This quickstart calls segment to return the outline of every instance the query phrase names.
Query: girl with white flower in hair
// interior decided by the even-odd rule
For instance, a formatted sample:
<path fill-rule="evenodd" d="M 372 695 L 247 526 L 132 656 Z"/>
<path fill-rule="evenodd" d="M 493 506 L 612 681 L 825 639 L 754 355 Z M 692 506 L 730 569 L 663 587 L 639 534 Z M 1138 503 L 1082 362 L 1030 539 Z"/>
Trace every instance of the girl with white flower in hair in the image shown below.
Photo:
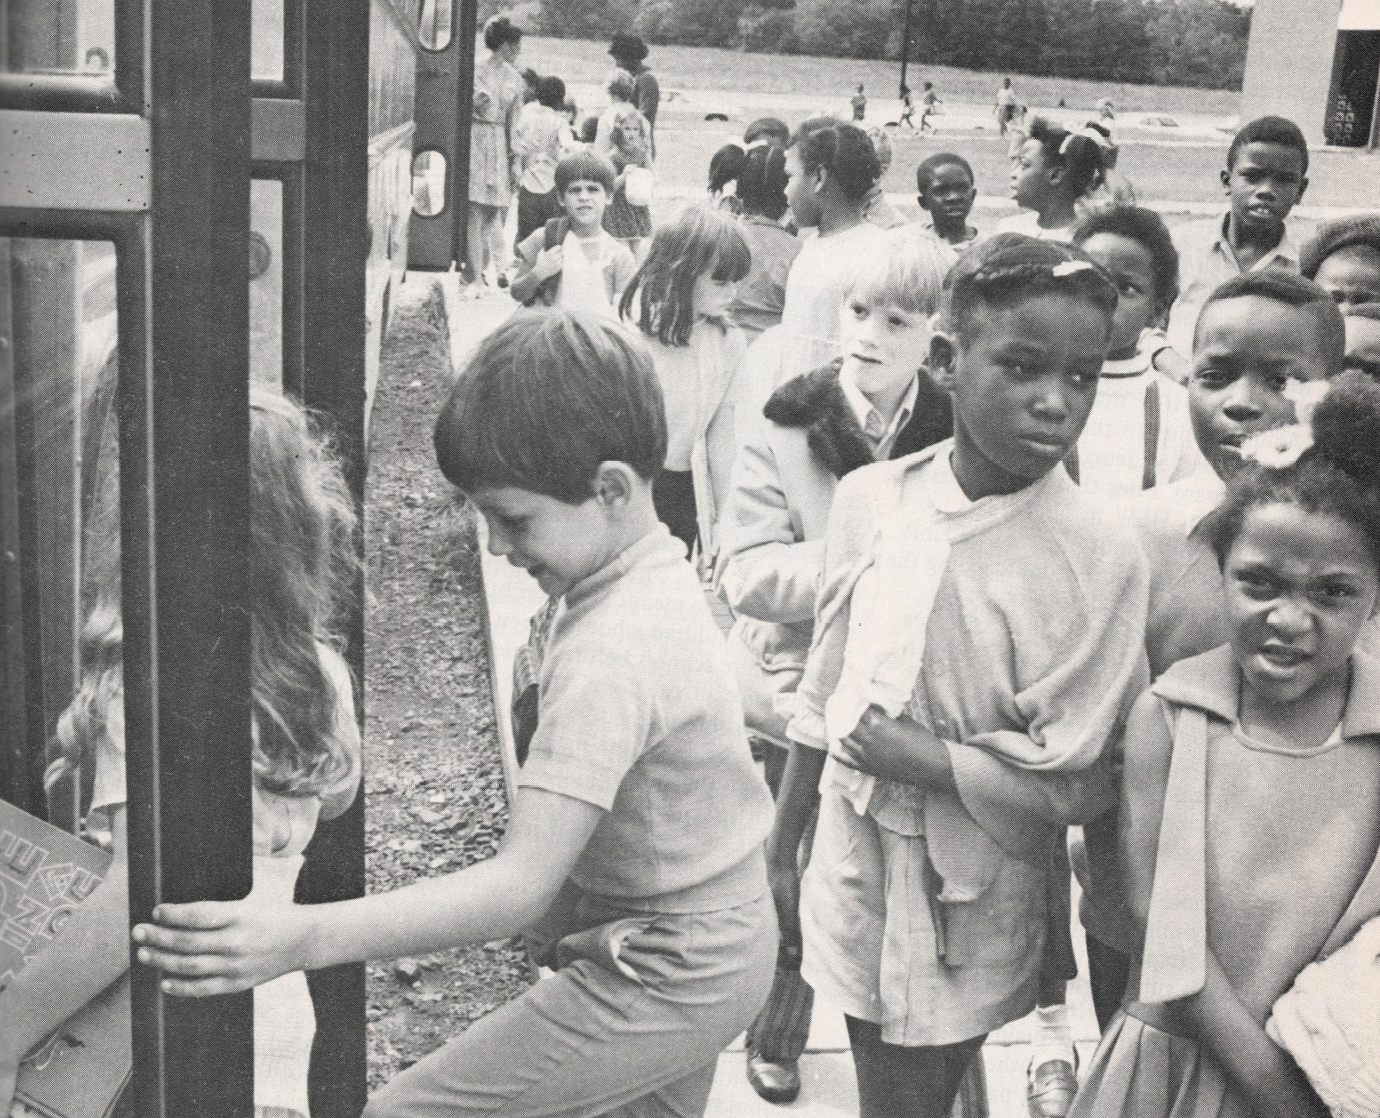
<path fill-rule="evenodd" d="M 1367 1051 L 1339 1076 L 1311 1060 L 1312 1084 L 1282 1044 L 1289 1031 L 1270 1025 L 1272 1010 L 1306 966 L 1337 951 L 1380 912 L 1380 664 L 1357 645 L 1380 601 L 1380 384 L 1348 372 L 1335 380 L 1320 403 L 1311 384 L 1292 391 L 1301 423 L 1245 438 L 1223 502 L 1206 520 L 1206 535 L 1220 563 L 1228 643 L 1175 665 L 1137 701 L 1127 723 L 1121 807 L 1123 865 L 1138 940 L 1127 1001 L 1104 1035 L 1073 1113 L 1075 1118 L 1162 1118 L 1170 1113 L 1198 1118 L 1258 1118 L 1375 1114 L 1380 1106 L 1380 1053 Z"/>

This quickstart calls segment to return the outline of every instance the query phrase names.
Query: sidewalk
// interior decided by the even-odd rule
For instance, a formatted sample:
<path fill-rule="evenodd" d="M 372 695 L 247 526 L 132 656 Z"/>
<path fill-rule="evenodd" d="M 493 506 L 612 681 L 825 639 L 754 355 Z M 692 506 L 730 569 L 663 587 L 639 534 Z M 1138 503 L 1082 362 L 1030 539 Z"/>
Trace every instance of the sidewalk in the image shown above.
<path fill-rule="evenodd" d="M 801 1062 L 802 1090 L 798 1101 L 788 1106 L 774 1106 L 759 1099 L 746 1081 L 741 1036 L 722 1054 L 705 1118 L 766 1118 L 775 1114 L 814 1118 L 850 1118 L 857 1114 L 856 1086 L 842 1013 L 817 1001 L 806 1053 Z M 527 638 L 529 620 L 545 599 L 529 575 L 487 552 L 487 533 L 481 519 L 479 530 L 482 571 L 488 616 L 496 717 L 507 772 L 514 769 L 509 711 L 514 653 Z M 1029 1058 L 1031 1019 L 1027 1017 L 991 1035 L 983 1050 L 991 1118 L 1026 1118 L 1025 1071 Z M 438 282 L 443 290 L 450 329 L 452 365 L 460 369 L 465 355 L 510 315 L 517 305 L 503 294 L 462 302 L 458 275 L 411 273 L 408 282 Z M 1087 964 L 1081 932 L 1074 920 L 1074 941 L 1080 975 L 1069 987 L 1070 1018 L 1083 1066 L 1088 1066 L 1098 1035 L 1087 978 Z"/>

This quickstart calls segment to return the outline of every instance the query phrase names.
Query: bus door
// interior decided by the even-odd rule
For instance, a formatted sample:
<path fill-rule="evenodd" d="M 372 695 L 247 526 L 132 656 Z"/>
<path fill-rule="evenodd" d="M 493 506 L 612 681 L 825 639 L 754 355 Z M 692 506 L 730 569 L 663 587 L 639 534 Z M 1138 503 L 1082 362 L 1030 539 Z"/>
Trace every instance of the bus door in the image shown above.
<path fill-rule="evenodd" d="M 469 163 L 469 128 L 473 88 L 477 0 L 422 0 L 417 34 L 422 51 L 418 59 L 412 165 L 412 218 L 409 239 L 409 263 L 415 269 L 448 270 L 465 256 Z"/>
<path fill-rule="evenodd" d="M 0 12 L 0 122 L 6 138 L 6 173 L 0 177 L 0 797 L 98 839 L 101 813 L 89 813 L 90 758 L 45 790 L 45 769 L 61 756 L 73 700 L 122 681 L 132 921 L 145 921 L 157 902 L 241 898 L 251 887 L 248 392 L 251 378 L 282 385 L 332 417 L 357 496 L 362 485 L 369 0 L 336 3 L 309 20 L 306 0 L 11 0 Z M 156 974 L 135 964 L 130 974 L 135 1068 L 127 1105 L 138 1116 L 248 1118 L 252 1115 L 252 995 L 190 1001 L 162 996 Z M 319 1045 L 334 1055 L 313 1068 L 313 1112 L 356 1115 L 364 1102 L 363 986 L 360 968 L 347 968 L 316 983 Z M 303 875 L 302 896 L 315 900 L 362 893 L 362 823 L 358 808 L 319 833 Z M 360 619 L 355 618 L 351 661 L 359 669 Z"/>

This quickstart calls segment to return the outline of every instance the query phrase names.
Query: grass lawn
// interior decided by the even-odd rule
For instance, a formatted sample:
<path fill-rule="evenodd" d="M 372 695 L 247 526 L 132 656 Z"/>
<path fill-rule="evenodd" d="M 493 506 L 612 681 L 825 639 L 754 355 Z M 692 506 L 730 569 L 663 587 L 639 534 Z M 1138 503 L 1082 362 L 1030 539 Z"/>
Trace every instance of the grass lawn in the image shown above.
<path fill-rule="evenodd" d="M 664 45 L 654 46 L 648 60 L 664 90 L 733 90 L 738 92 L 836 97 L 846 100 L 860 81 L 874 98 L 896 98 L 899 81 L 899 63 L 801 56 L 754 54 L 732 50 Z M 1239 92 L 1117 84 L 1064 78 L 1011 75 L 1019 95 L 1029 105 L 1054 106 L 1062 99 L 1070 109 L 1093 109 L 1100 98 L 1111 97 L 1120 111 L 1184 113 L 1229 117 L 1239 113 Z M 528 36 L 524 41 L 520 65 L 559 76 L 569 84 L 601 84 L 612 64 L 607 52 L 608 42 Z M 921 80 L 932 80 L 947 102 L 992 104 L 1002 74 L 912 64 L 907 79 L 912 89 L 919 89 Z"/>

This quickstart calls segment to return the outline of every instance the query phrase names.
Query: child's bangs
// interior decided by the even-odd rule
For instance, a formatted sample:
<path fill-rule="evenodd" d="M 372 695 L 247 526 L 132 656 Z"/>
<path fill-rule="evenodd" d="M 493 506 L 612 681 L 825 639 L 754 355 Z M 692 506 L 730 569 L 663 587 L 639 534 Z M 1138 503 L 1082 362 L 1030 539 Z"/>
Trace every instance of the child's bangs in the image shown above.
<path fill-rule="evenodd" d="M 936 248 L 919 237 L 911 237 L 888 254 L 866 266 L 857 279 L 848 297 L 862 301 L 869 306 L 892 306 L 910 313 L 928 317 L 939 309 L 941 291 L 947 269 Z"/>

